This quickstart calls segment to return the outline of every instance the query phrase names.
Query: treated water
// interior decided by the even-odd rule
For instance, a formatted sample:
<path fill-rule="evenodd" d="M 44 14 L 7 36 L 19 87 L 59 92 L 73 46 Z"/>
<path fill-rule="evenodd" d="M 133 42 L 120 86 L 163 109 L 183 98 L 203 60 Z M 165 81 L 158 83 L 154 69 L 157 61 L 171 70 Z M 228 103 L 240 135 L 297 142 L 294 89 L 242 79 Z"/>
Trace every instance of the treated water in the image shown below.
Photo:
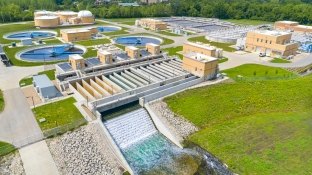
<path fill-rule="evenodd" d="M 129 36 L 127 37 L 119 37 L 115 39 L 115 42 L 118 44 L 120 44 L 128 46 L 144 46 L 148 43 L 161 44 L 161 39 L 159 39 L 151 37 L 147 37 L 141 36 L 143 37 L 137 36 Z"/>
<path fill-rule="evenodd" d="M 97 27 L 98 31 L 101 32 L 111 32 L 120 30 L 120 28 L 112 26 L 101 26 Z"/>
<path fill-rule="evenodd" d="M 81 55 L 85 52 L 81 49 L 76 47 L 69 47 L 65 45 L 59 45 L 57 46 L 49 46 L 41 48 L 33 49 L 25 52 L 20 55 L 20 58 L 23 60 L 36 62 L 55 61 L 67 60 L 71 54 L 79 54 Z"/>
<path fill-rule="evenodd" d="M 36 31 L 31 31 L 27 32 L 22 32 L 11 34 L 5 37 L 8 39 L 14 39 L 18 40 L 23 39 L 38 39 L 54 37 L 56 35 L 52 32 Z"/>

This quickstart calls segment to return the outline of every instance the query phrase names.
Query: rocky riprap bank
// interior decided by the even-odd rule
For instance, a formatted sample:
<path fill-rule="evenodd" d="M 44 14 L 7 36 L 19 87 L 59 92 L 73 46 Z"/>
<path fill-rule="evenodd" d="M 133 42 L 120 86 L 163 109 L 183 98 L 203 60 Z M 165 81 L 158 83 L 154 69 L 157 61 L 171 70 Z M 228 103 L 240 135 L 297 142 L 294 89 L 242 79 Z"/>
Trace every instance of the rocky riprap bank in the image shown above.
<path fill-rule="evenodd" d="M 0 175 L 25 175 L 25 170 L 24 170 L 22 161 L 20 157 L 20 155 L 18 151 L 13 152 L 15 153 L 9 153 L 11 154 L 1 157 L 0 158 Z"/>
<path fill-rule="evenodd" d="M 66 175 L 90 174 L 95 175 L 115 175 L 122 174 L 124 170 L 110 150 L 105 141 L 100 133 L 102 132 L 100 126 L 96 123 L 91 123 L 76 130 L 72 132 L 67 133 L 61 136 L 47 140 L 51 153 L 60 173 Z"/>
<path fill-rule="evenodd" d="M 194 125 L 185 119 L 181 117 L 174 114 L 168 107 L 166 103 L 160 100 L 158 101 L 156 101 L 150 104 L 150 106 L 157 116 L 161 118 L 162 120 L 163 121 L 168 123 L 169 129 L 177 135 L 182 136 L 180 137 L 185 138 L 187 137 L 191 134 L 199 130 L 198 129 L 195 125 Z"/>

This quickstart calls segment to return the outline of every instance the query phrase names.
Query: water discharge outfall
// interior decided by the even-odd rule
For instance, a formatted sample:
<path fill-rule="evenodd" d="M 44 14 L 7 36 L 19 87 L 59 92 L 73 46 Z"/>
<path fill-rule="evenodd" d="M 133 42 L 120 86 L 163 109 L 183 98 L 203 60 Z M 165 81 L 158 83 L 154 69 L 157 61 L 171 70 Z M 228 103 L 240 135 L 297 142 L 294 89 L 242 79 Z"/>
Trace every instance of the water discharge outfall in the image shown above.
<path fill-rule="evenodd" d="M 143 174 L 153 172 L 161 172 L 167 174 L 180 174 L 179 172 L 183 171 L 185 172 L 190 171 L 191 174 L 197 171 L 199 160 L 197 153 L 189 149 L 181 149 L 171 142 L 157 130 L 149 115 L 145 109 L 141 108 L 141 109 L 136 110 L 104 122 L 105 125 L 131 167 L 135 174 Z M 188 164 L 184 162 L 188 160 Z"/>

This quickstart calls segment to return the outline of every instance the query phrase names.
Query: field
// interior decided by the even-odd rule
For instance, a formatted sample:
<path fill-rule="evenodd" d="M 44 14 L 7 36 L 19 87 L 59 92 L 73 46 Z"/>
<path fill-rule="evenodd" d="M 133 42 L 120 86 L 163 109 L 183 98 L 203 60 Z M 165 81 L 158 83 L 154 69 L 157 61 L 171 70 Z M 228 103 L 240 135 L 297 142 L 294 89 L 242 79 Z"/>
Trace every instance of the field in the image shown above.
<path fill-rule="evenodd" d="M 268 24 L 272 24 L 272 22 L 258 20 L 242 19 L 237 19 L 239 20 L 233 19 L 228 19 L 224 21 L 230 22 L 241 25 L 257 25 Z"/>
<path fill-rule="evenodd" d="M 201 42 L 207 44 L 209 44 L 216 47 L 223 49 L 224 51 L 233 52 L 235 51 L 235 49 L 229 46 L 233 45 L 234 44 L 222 43 L 210 41 L 205 39 L 205 36 L 201 36 L 199 37 L 189 38 L 188 40 L 192 42 Z"/>
<path fill-rule="evenodd" d="M 25 78 L 21 79 L 19 83 L 20 87 L 27 86 L 27 85 L 31 85 L 33 80 L 33 78 L 31 77 L 27 77 L 29 78 Z M 55 80 L 55 70 L 53 69 L 54 70 L 42 71 L 44 72 L 39 72 L 38 75 L 42 75 L 43 74 L 47 75 L 50 80 Z"/>
<path fill-rule="evenodd" d="M 235 78 L 239 74 L 243 75 L 248 80 L 254 81 L 238 81 L 234 83 L 228 83 L 188 90 L 165 99 L 171 109 L 176 113 L 189 120 L 202 130 L 190 136 L 189 140 L 201 146 L 225 162 L 233 172 L 240 174 L 311 174 L 312 170 L 312 112 L 311 108 L 312 104 L 312 83 L 312 76 L 304 77 L 298 77 L 295 75 L 283 78 L 285 73 L 291 75 L 291 73 L 281 69 L 272 68 L 264 66 L 250 65 L 245 65 L 225 71 L 229 76 Z M 254 78 L 253 71 L 258 71 L 257 78 Z M 269 74 L 262 74 L 268 70 Z M 275 74 L 276 70 L 278 70 L 278 74 Z"/>
<path fill-rule="evenodd" d="M 223 63 L 228 61 L 228 58 L 224 57 L 223 58 L 219 58 L 218 61 L 219 65 L 221 63 Z"/>
<path fill-rule="evenodd" d="M 74 104 L 72 104 L 76 102 L 74 98 L 72 97 L 69 98 L 61 101 L 55 102 L 38 107 L 36 107 L 33 111 L 35 115 L 35 117 L 40 127 L 43 131 L 46 130 L 51 129 L 55 127 L 62 126 L 75 122 L 79 121 L 84 120 L 83 116 L 81 114 Z M 41 123 L 38 121 L 42 118 L 45 118 L 46 120 L 45 122 Z"/>
<path fill-rule="evenodd" d="M 291 63 L 291 61 L 285 59 L 279 58 L 275 58 L 269 62 L 274 63 Z"/>
<path fill-rule="evenodd" d="M 168 55 L 173 56 L 174 55 L 178 55 L 182 60 L 183 58 L 184 57 L 180 54 L 176 52 L 179 52 L 183 50 L 183 46 L 179 46 L 177 47 L 173 47 L 164 49 L 165 52 L 168 52 Z"/>
<path fill-rule="evenodd" d="M 1 158 L 1 157 L 7 154 L 8 154 L 16 149 L 14 146 L 8 143 L 0 141 L 0 160 Z"/>
<path fill-rule="evenodd" d="M 138 18 L 113 18 L 111 19 L 106 19 L 107 21 L 121 23 L 119 24 L 131 25 L 135 25 L 135 20 Z"/>
<path fill-rule="evenodd" d="M 85 46 L 91 46 L 103 44 L 107 44 L 110 43 L 110 40 L 105 38 L 103 39 L 97 39 L 87 40 L 75 42 L 75 44 L 77 44 Z"/>
<path fill-rule="evenodd" d="M 2 90 L 0 90 L 0 112 L 3 111 L 5 104 Z"/>
<path fill-rule="evenodd" d="M 164 31 L 158 31 L 157 33 L 169 36 L 182 36 L 174 33 L 172 33 L 169 31 L 162 30 Z"/>

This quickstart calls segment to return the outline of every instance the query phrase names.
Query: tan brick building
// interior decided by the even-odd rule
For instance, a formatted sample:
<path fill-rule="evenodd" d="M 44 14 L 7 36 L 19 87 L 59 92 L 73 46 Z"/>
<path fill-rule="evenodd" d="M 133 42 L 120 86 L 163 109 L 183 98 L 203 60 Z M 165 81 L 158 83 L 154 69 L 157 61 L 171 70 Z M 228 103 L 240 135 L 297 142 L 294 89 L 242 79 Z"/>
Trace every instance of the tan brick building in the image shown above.
<path fill-rule="evenodd" d="M 84 10 L 79 12 L 67 11 L 59 11 L 55 12 L 47 11 L 36 11 L 34 14 L 34 19 L 35 25 L 36 27 L 47 28 L 53 28 L 61 26 L 76 25 L 84 25 L 93 24 L 95 23 L 95 19 L 93 15 L 90 11 Z"/>
<path fill-rule="evenodd" d="M 97 51 L 97 56 L 99 59 L 101 63 L 105 64 L 109 64 L 113 63 L 113 57 L 112 53 L 109 52 L 104 50 L 101 50 Z"/>
<path fill-rule="evenodd" d="M 156 55 L 160 54 L 160 45 L 159 45 L 152 43 L 148 43 L 147 42 L 146 47 L 147 52 L 151 53 L 152 55 Z"/>
<path fill-rule="evenodd" d="M 280 30 L 290 30 L 295 32 L 304 33 L 312 33 L 312 26 L 301 25 L 300 26 L 298 22 L 290 21 L 277 21 L 276 23 L 275 21 L 274 27 L 275 29 Z"/>
<path fill-rule="evenodd" d="M 200 77 L 204 77 L 206 79 L 211 79 L 215 77 L 217 75 L 218 71 L 218 59 L 214 57 L 208 56 L 200 53 L 196 53 L 190 52 L 191 53 L 184 54 L 183 57 L 183 69 L 195 75 Z"/>
<path fill-rule="evenodd" d="M 183 48 L 183 54 L 191 52 L 204 54 L 205 55 L 213 57 L 220 58 L 222 57 L 222 49 L 219 49 L 213 46 L 208 45 L 206 44 L 200 43 L 186 42 L 188 43 L 184 43 Z"/>
<path fill-rule="evenodd" d="M 265 53 L 267 56 L 276 57 L 286 57 L 290 55 L 295 55 L 298 49 L 298 44 L 296 43 L 290 43 L 291 37 L 292 34 L 287 32 L 273 31 L 267 31 L 269 30 L 262 31 L 258 30 L 256 31 L 252 31 L 247 33 L 245 48 L 246 51 L 261 53 Z"/>
<path fill-rule="evenodd" d="M 88 28 L 84 28 L 68 29 L 64 29 L 60 31 L 60 34 L 63 40 L 67 42 L 72 42 L 84 40 L 88 40 L 99 31 L 96 29 L 98 28 L 92 27 Z"/>
<path fill-rule="evenodd" d="M 128 54 L 126 55 L 133 59 L 141 58 L 140 57 L 140 49 L 136 47 L 132 46 L 126 46 L 125 48 L 125 52 Z"/>
<path fill-rule="evenodd" d="M 145 19 L 141 19 L 136 21 L 136 25 L 139 26 L 146 28 L 149 28 L 151 30 L 166 30 L 167 28 L 167 23 L 164 22 L 159 20 L 148 18 L 143 18 Z"/>

